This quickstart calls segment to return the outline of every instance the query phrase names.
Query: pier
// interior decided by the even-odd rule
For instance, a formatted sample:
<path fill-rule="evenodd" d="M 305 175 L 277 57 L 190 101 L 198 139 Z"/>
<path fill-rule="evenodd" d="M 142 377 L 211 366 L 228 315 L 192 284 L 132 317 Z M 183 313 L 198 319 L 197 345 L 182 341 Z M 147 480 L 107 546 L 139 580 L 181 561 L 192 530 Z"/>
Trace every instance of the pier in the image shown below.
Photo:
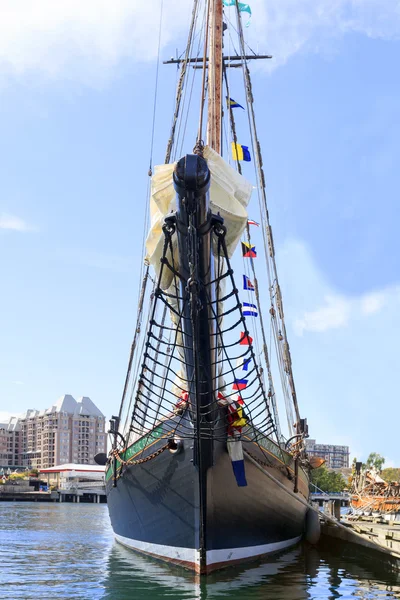
<path fill-rule="evenodd" d="M 396 570 L 400 570 L 400 526 L 391 524 L 354 522 L 346 520 L 342 522 L 332 520 L 322 517 L 321 522 L 321 530 L 322 538 L 334 538 L 343 542 L 354 544 L 375 553 L 378 560 L 385 562 L 391 563 Z"/>
<path fill-rule="evenodd" d="M 327 493 L 320 491 L 322 492 L 314 492 L 310 494 L 310 501 L 318 503 L 321 508 L 325 503 L 329 502 L 333 502 L 338 503 L 340 507 L 345 507 L 350 505 L 350 494 L 343 492 L 338 493 L 334 492 Z"/>
<path fill-rule="evenodd" d="M 10 479 L 0 486 L 0 501 L 26 501 L 43 502 L 106 503 L 106 498 L 104 476 L 104 467 L 96 465 L 67 464 L 40 470 L 39 476 L 19 479 Z"/>
<path fill-rule="evenodd" d="M 329 500 L 326 512 L 319 512 L 321 527 L 321 542 L 325 541 L 330 538 L 346 543 L 354 544 L 362 548 L 373 552 L 378 560 L 391 565 L 396 570 L 400 570 L 400 521 L 391 520 L 387 521 L 381 517 L 376 517 L 361 515 L 347 515 L 341 518 L 339 502 L 333 500 Z"/>
<path fill-rule="evenodd" d="M 106 503 L 105 483 L 97 482 L 76 481 L 64 487 L 62 487 L 58 490 L 59 502 L 73 502 L 78 503 L 83 502 Z"/>
<path fill-rule="evenodd" d="M 104 475 L 104 466 L 71 463 L 40 470 L 41 476 L 46 477 L 48 486 L 56 489 L 59 497 L 59 502 L 71 502 L 78 503 L 82 502 L 101 503 L 106 503 Z"/>

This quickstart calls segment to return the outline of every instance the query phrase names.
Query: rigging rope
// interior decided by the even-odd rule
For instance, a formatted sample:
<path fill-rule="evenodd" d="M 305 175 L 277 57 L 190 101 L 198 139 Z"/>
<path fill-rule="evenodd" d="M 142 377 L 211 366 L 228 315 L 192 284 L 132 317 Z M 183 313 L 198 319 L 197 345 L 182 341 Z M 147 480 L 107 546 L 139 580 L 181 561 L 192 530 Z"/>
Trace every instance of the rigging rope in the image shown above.
<path fill-rule="evenodd" d="M 163 423 L 173 434 L 192 439 L 196 435 L 192 422 L 190 399 L 192 391 L 192 380 L 187 379 L 187 370 L 177 372 L 182 363 L 186 364 L 184 350 L 188 348 L 195 349 L 195 340 L 183 324 L 194 319 L 185 309 L 191 295 L 185 286 L 181 297 L 177 283 L 164 292 L 160 287 L 164 268 L 176 274 L 177 268 L 169 262 L 168 251 L 173 263 L 172 238 L 174 230 L 165 225 L 164 230 L 164 248 L 152 312 L 131 421 L 130 431 L 137 436 L 151 436 L 156 426 Z M 224 239 L 225 228 L 215 226 L 214 232 L 218 240 L 218 265 L 222 259 L 227 266 L 224 274 L 219 267 L 215 280 L 203 285 L 205 301 L 209 307 L 211 317 L 216 324 L 216 332 L 211 334 L 215 340 L 212 345 L 216 350 L 214 366 L 215 373 L 210 381 L 204 382 L 198 373 L 197 384 L 211 386 L 215 393 L 210 404 L 202 405 L 202 417 L 213 414 L 218 408 L 218 390 L 225 389 L 227 385 L 232 385 L 232 392 L 223 395 L 226 399 L 238 397 L 243 402 L 252 428 L 254 442 L 272 433 L 278 438 L 278 433 L 269 408 L 269 399 L 265 392 L 261 372 L 251 343 L 245 345 L 245 351 L 241 343 L 249 334 L 243 314 Z M 227 411 L 225 417 L 210 425 L 209 429 L 202 429 L 202 436 L 225 440 L 229 420 Z M 237 382 L 237 368 L 233 362 L 246 357 L 251 358 L 252 366 L 246 375 L 248 382 L 246 390 L 234 388 Z M 164 312 L 167 307 L 177 316 L 175 328 L 166 326 L 163 318 L 159 323 L 155 316 L 158 302 L 164 304 Z M 211 285 L 221 290 L 220 283 L 226 279 L 230 282 L 231 287 L 221 298 L 218 291 L 216 300 L 212 300 Z M 188 397 L 186 405 L 189 411 L 188 415 L 176 413 L 182 401 L 182 394 Z M 164 340 L 164 332 L 175 332 L 174 342 Z M 240 356 L 228 355 L 228 348 L 241 348 Z M 222 319 L 229 316 L 234 323 L 222 326 Z M 229 334 L 235 343 L 226 343 L 223 336 Z M 178 333 L 185 330 L 185 336 L 179 339 Z"/>
<path fill-rule="evenodd" d="M 197 65 L 199 61 L 200 52 L 201 46 L 201 36 L 199 36 L 197 51 L 195 55 L 195 59 L 196 59 L 192 68 L 192 81 L 190 87 L 190 91 L 188 100 L 188 104 L 186 112 L 186 117 L 184 122 L 180 148 L 179 155 L 182 155 L 183 151 L 183 147 L 185 139 L 186 130 L 189 117 L 194 86 L 195 81 L 197 72 Z M 185 91 L 182 112 L 184 114 L 187 92 L 187 88 L 185 88 Z M 204 28 L 204 23 L 206 16 L 204 11 L 202 22 L 200 29 L 203 30 Z M 179 140 L 180 133 L 181 127 L 183 120 L 183 114 L 178 131 L 177 140 Z M 178 144 L 177 142 L 176 147 L 177 149 Z M 192 47 L 193 49 L 194 41 Z M 190 57 L 193 59 L 193 56 Z M 175 155 L 176 158 L 176 152 Z"/>
<path fill-rule="evenodd" d="M 176 97 L 175 108 L 171 130 L 166 150 L 165 161 L 166 164 L 170 162 L 171 154 L 175 139 L 175 135 L 176 127 L 179 115 L 183 89 L 190 56 L 190 51 L 192 46 L 193 34 L 197 18 L 199 0 L 194 0 L 191 21 L 186 48 L 185 58 L 182 64 L 181 72 L 177 88 Z"/>
<path fill-rule="evenodd" d="M 158 89 L 159 71 L 160 54 L 161 44 L 162 22 L 163 14 L 163 0 L 161 0 L 160 7 L 159 31 L 158 36 L 157 62 L 156 63 L 155 87 L 154 92 L 153 112 L 152 127 L 151 140 L 150 149 L 149 172 L 150 177 L 152 173 L 152 163 L 154 142 L 155 126 L 156 118 L 157 96 Z"/>
<path fill-rule="evenodd" d="M 143 307 L 149 273 L 147 264 L 139 304 L 138 323 L 131 349 L 120 412 L 120 416 L 132 376 L 134 356 L 136 351 L 137 382 L 135 403 L 131 418 L 130 432 L 138 436 L 150 433 L 158 423 L 173 420 L 181 435 L 193 438 L 193 427 L 184 413 L 176 413 L 176 406 L 182 399 L 182 394 L 190 390 L 193 383 L 174 366 L 181 362 L 185 345 L 191 342 L 187 336 L 180 342 L 177 335 L 182 332 L 185 305 L 188 301 L 188 296 L 180 296 L 176 279 L 177 275 L 172 249 L 170 255 L 172 264 L 168 261 L 166 243 L 163 256 L 162 267 L 170 270 L 176 280 L 172 290 L 162 291 L 160 287 L 161 273 L 147 307 L 149 328 L 147 338 L 143 338 L 143 363 L 140 364 L 136 349 L 139 338 Z M 233 358 L 228 357 L 227 349 L 237 347 L 242 350 L 241 341 L 224 344 L 223 334 L 233 335 L 240 326 L 249 335 L 243 315 L 228 258 L 225 252 L 228 269 L 222 276 L 219 271 L 216 281 L 208 283 L 217 285 L 217 303 L 214 308 L 211 294 L 206 290 L 210 308 L 217 325 L 215 343 L 218 350 L 215 365 L 216 376 L 211 383 L 218 390 L 220 379 L 226 376 L 232 378 L 231 383 L 236 381 L 233 361 L 251 355 L 255 367 L 245 376 L 249 378 L 248 391 L 255 385 L 248 397 L 239 389 L 237 394 L 245 404 L 256 436 L 274 434 L 280 443 L 281 435 L 265 331 L 261 310 L 261 300 L 253 260 L 250 260 L 257 302 L 260 309 L 260 321 L 263 344 L 262 349 L 268 375 L 269 393 L 265 393 L 263 370 L 258 365 L 252 345 L 240 356 Z M 267 230 L 263 234 L 266 253 L 272 307 L 276 306 L 284 335 L 285 345 L 279 344 L 277 352 L 282 378 L 287 382 L 282 369 L 283 363 L 289 367 L 287 373 L 290 385 L 291 366 L 279 286 L 277 278 L 272 236 L 266 203 L 264 176 L 253 108 L 250 77 L 244 56 L 245 51 L 242 38 L 241 49 L 244 62 L 243 69 L 252 142 L 262 193 L 263 206 L 260 210 L 267 224 Z M 185 55 L 177 87 L 175 109 L 164 162 L 170 162 L 173 150 L 178 145 L 182 123 L 181 113 L 185 108 L 187 93 L 187 70 L 198 17 L 198 0 L 194 0 L 191 23 Z M 209 0 L 207 4 L 207 22 L 204 45 L 199 126 L 197 137 L 197 147 L 202 144 L 203 117 L 207 83 L 206 72 L 208 37 Z M 149 175 L 152 170 L 152 157 L 155 127 L 159 56 L 157 66 Z M 226 439 L 227 420 L 223 419 L 212 432 L 214 439 Z M 223 297 L 219 297 L 219 284 L 227 276 L 234 289 Z M 175 328 L 168 328 L 165 323 L 167 308 L 175 315 Z M 237 314 L 239 319 L 232 325 L 223 329 L 222 318 Z M 234 142 L 237 143 L 235 124 L 231 107 L 229 115 Z M 220 315 L 218 303 L 234 301 L 233 307 L 226 306 Z M 277 321 L 273 318 L 275 343 L 278 335 Z M 156 316 L 159 305 L 164 309 L 160 322 Z M 224 78 L 229 99 L 229 86 L 224 64 Z M 189 97 L 190 108 L 195 76 L 194 72 Z M 274 283 L 271 279 L 268 252 L 271 259 Z M 183 145 L 187 120 L 186 116 L 181 142 Z M 247 239 L 251 244 L 250 231 L 247 225 Z M 129 407 L 130 411 L 134 390 L 133 386 Z M 237 161 L 237 170 L 241 173 L 241 164 Z M 216 408 L 210 405 L 208 409 L 210 414 Z M 174 330 L 175 338 L 171 345 L 171 338 Z M 173 386 L 172 390 L 167 389 L 168 384 Z M 274 415 L 272 419 L 270 406 Z"/>
<path fill-rule="evenodd" d="M 276 404 L 276 398 L 272 374 L 265 331 L 263 315 L 261 309 L 261 300 L 259 290 L 258 281 L 255 270 L 254 260 L 251 257 L 250 263 L 254 284 L 254 289 L 256 297 L 257 305 L 259 308 L 259 314 L 262 339 L 262 349 L 266 366 L 269 386 L 269 390 L 273 412 L 278 434 L 278 440 L 281 441 L 281 431 L 279 417 Z M 235 121 L 232 109 L 229 102 L 229 111 L 232 135 L 234 144 L 237 144 L 237 138 Z M 223 73 L 226 89 L 226 95 L 229 100 L 230 97 L 230 93 L 225 65 L 224 64 Z M 251 245 L 250 226 L 247 223 L 246 230 L 248 243 Z M 242 171 L 241 166 L 236 152 L 236 168 L 241 175 Z"/>
<path fill-rule="evenodd" d="M 132 374 L 132 367 L 135 356 L 135 352 L 141 331 L 141 326 L 143 315 L 143 305 L 146 293 L 147 283 L 149 275 L 149 265 L 144 263 L 145 247 L 144 241 L 147 231 L 148 215 L 149 213 L 148 208 L 145 212 L 145 221 L 142 246 L 141 277 L 143 274 L 143 265 L 145 265 L 145 273 L 142 283 L 142 288 L 139 294 L 138 303 L 138 312 L 134 337 L 131 348 L 120 407 L 119 412 L 119 419 L 121 420 L 128 390 Z M 175 139 L 175 132 L 180 110 L 180 106 L 190 52 L 198 11 L 199 0 L 194 0 L 185 58 L 181 72 L 177 88 L 175 107 L 170 136 L 167 147 L 165 157 L 165 163 L 169 163 Z M 153 110 L 152 128 L 151 137 L 149 167 L 148 175 L 152 176 L 155 128 L 159 72 L 163 10 L 163 0 L 161 0 L 160 11 L 158 45 Z M 127 419 L 130 412 L 133 398 L 134 388 L 132 390 L 127 412 Z M 150 316 L 153 301 L 150 297 L 150 304 L 146 307 Z M 150 188 L 150 180 L 148 180 L 147 193 L 145 198 L 149 198 Z M 124 432 L 126 429 L 127 421 L 125 421 Z"/>
<path fill-rule="evenodd" d="M 288 341 L 279 284 L 272 235 L 272 229 L 269 220 L 269 216 L 267 204 L 264 173 L 262 160 L 260 143 L 258 138 L 253 101 L 252 86 L 249 69 L 245 55 L 245 44 L 241 19 L 238 5 L 236 2 L 236 14 L 242 62 L 242 68 L 243 76 L 246 92 L 246 98 L 253 151 L 255 157 L 259 183 L 259 190 L 261 194 L 260 210 L 264 217 L 267 224 L 266 232 L 263 231 L 264 241 L 266 233 L 268 252 L 265 246 L 267 263 L 271 262 L 274 279 L 274 283 L 270 283 L 270 293 L 272 306 L 274 306 L 274 295 L 273 291 L 274 285 L 278 295 L 277 304 L 285 350 L 287 369 L 287 375 L 291 389 L 292 401 L 296 415 L 297 425 L 300 421 L 300 415 L 297 400 Z"/>
<path fill-rule="evenodd" d="M 147 264 L 146 268 L 146 272 L 142 282 L 141 290 L 138 308 L 138 316 L 135 333 L 131 348 L 128 365 L 122 397 L 119 413 L 119 419 L 121 419 L 124 403 L 129 383 L 134 355 L 138 338 L 140 334 L 141 328 L 141 324 L 143 307 L 143 303 L 147 286 L 149 267 Z"/>

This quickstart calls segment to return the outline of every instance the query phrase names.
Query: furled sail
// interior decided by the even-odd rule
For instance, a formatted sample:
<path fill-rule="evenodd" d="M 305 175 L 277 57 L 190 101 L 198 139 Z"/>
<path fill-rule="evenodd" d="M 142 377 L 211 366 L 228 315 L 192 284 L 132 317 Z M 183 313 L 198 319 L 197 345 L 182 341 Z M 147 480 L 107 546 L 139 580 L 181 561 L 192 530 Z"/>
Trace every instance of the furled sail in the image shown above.
<path fill-rule="evenodd" d="M 207 162 L 211 173 L 210 206 L 213 213 L 221 215 L 227 228 L 226 243 L 229 257 L 231 257 L 246 226 L 248 217 L 246 208 L 249 202 L 252 190 L 252 185 L 226 162 L 222 157 L 209 147 L 205 147 L 203 155 Z M 147 258 L 158 276 L 160 271 L 160 260 L 163 254 L 164 236 L 162 229 L 165 217 L 176 209 L 176 196 L 173 183 L 173 172 L 177 163 L 155 166 L 152 182 L 150 204 L 150 212 L 151 226 L 146 242 Z M 172 282 L 173 276 L 172 272 L 165 270 L 159 286 L 164 290 L 169 288 Z M 173 248 L 175 266 L 179 268 L 176 239 Z"/>

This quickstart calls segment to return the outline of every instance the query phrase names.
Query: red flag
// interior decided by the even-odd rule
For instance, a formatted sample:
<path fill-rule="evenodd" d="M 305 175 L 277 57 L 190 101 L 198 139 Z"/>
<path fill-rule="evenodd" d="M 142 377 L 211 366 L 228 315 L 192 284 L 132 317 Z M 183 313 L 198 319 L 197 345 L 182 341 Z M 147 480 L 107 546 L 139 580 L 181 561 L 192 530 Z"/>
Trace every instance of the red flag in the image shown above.
<path fill-rule="evenodd" d="M 252 338 L 244 332 L 241 332 L 239 345 L 243 345 L 248 346 L 252 344 L 253 338 Z"/>
<path fill-rule="evenodd" d="M 233 385 L 232 389 L 235 390 L 240 391 L 246 389 L 248 381 L 247 379 L 235 379 Z"/>

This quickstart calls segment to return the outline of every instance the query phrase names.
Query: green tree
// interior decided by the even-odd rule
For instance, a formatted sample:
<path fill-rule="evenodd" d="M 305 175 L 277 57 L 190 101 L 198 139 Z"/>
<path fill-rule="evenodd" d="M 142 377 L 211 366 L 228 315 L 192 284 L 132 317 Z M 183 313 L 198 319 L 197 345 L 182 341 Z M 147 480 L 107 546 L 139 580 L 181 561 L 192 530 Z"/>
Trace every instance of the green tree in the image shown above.
<path fill-rule="evenodd" d="M 382 470 L 383 465 L 385 462 L 385 458 L 381 455 L 377 453 L 373 452 L 371 453 L 370 453 L 366 462 L 365 465 L 368 469 L 372 469 L 373 468 L 380 473 Z"/>
<path fill-rule="evenodd" d="M 341 473 L 328 470 L 325 465 L 313 470 L 311 473 L 311 482 L 320 489 L 326 492 L 341 492 L 347 487 L 346 482 Z"/>
<path fill-rule="evenodd" d="M 388 482 L 393 481 L 400 481 L 400 469 L 398 468 L 384 468 L 381 473 L 381 477 L 386 481 Z"/>

